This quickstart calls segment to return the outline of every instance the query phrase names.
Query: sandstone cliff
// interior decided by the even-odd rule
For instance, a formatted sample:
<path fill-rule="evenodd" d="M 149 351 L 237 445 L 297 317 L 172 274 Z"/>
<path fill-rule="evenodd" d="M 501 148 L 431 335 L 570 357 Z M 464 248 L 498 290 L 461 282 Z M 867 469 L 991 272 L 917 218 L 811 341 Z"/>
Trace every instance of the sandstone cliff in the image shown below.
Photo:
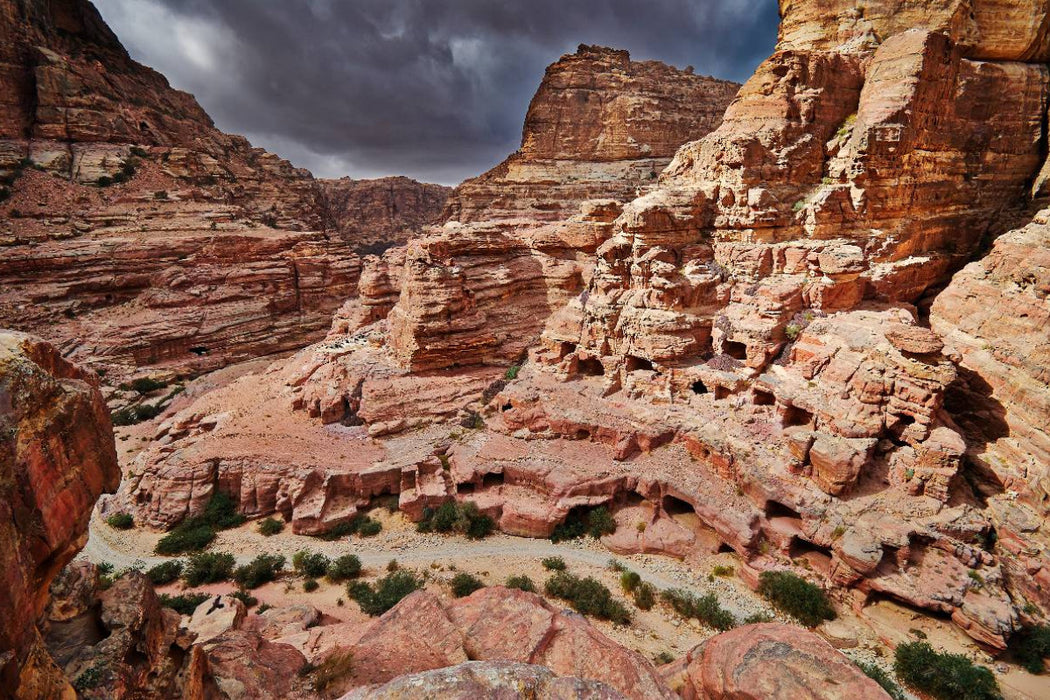
<path fill-rule="evenodd" d="M 83 0 L 7 0 L 0 4 L 0 101 L 0 323 L 44 335 L 77 361 L 105 369 L 114 381 L 146 369 L 165 374 L 196 373 L 241 360 L 302 347 L 324 335 L 333 312 L 355 292 L 361 265 L 358 250 L 379 244 L 402 243 L 414 229 L 437 218 L 448 190 L 400 178 L 376 182 L 337 181 L 323 185 L 306 172 L 238 137 L 219 132 L 192 96 L 172 89 L 161 75 L 132 61 L 90 4 Z"/>
<path fill-rule="evenodd" d="M 25 698 L 73 698 L 73 689 L 48 655 L 35 625 L 47 606 L 49 583 L 83 546 L 92 509 L 100 493 L 115 491 L 120 478 L 109 416 L 94 378 L 64 360 L 54 347 L 28 335 L 0 331 L 0 563 L 4 572 L 3 594 L 0 598 L 0 686 Z"/>

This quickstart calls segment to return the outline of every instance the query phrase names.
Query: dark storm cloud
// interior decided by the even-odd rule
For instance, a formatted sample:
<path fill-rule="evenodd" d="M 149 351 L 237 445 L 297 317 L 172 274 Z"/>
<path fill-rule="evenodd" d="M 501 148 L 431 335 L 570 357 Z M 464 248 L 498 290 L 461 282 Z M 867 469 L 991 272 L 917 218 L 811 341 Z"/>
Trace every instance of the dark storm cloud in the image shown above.
<path fill-rule="evenodd" d="M 406 174 L 420 179 L 453 183 L 486 170 L 518 147 L 525 111 L 547 65 L 582 42 L 629 49 L 634 59 L 657 59 L 682 67 L 692 64 L 698 72 L 743 81 L 771 51 L 775 40 L 777 13 L 775 0 L 95 0 L 96 5 L 135 58 L 163 72 L 175 86 L 193 93 L 222 129 L 247 135 L 252 141 L 324 176 Z"/>

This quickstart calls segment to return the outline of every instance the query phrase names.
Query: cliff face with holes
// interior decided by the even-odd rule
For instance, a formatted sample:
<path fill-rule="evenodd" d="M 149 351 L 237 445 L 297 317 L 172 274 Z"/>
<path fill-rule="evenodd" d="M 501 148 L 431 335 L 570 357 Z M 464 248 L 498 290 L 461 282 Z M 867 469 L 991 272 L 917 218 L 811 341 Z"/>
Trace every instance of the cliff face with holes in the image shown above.
<path fill-rule="evenodd" d="M 408 232 L 435 219 L 448 190 L 401 179 L 381 185 L 343 181 L 322 185 L 307 172 L 216 128 L 191 95 L 172 89 L 162 75 L 132 61 L 90 3 L 82 1 L 5 0 L 0 7 L 0 143 L 0 324 L 43 334 L 76 359 L 120 377 L 146 370 L 167 373 L 199 372 L 252 357 L 298 348 L 323 336 L 333 312 L 356 291 L 362 247 L 405 240 Z"/>

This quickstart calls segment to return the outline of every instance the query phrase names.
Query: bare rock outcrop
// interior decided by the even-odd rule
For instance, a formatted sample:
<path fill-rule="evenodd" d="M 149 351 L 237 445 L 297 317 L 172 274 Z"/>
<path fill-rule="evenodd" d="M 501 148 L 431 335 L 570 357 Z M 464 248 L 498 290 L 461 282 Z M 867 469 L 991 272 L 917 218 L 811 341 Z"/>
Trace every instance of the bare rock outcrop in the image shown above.
<path fill-rule="evenodd" d="M 47 608 L 49 583 L 83 546 L 92 507 L 101 493 L 115 490 L 120 480 L 110 421 L 95 378 L 66 361 L 53 346 L 31 336 L 5 331 L 0 332 L 0 544 L 0 563 L 5 574 L 4 595 L 0 597 L 0 684 L 25 698 L 72 697 L 72 689 L 49 656 L 36 626 Z"/>

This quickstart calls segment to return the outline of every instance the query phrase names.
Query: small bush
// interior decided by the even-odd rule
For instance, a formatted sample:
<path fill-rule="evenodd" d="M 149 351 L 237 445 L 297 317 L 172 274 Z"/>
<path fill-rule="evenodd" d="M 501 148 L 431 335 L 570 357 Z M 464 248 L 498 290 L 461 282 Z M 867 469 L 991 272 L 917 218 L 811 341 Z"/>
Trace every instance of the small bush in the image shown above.
<path fill-rule="evenodd" d="M 245 520 L 244 516 L 237 513 L 235 504 L 230 496 L 221 492 L 216 492 L 212 496 L 203 513 L 199 516 L 184 520 L 160 540 L 155 548 L 155 553 L 163 555 L 175 555 L 204 549 L 214 540 L 216 531 L 236 527 L 242 524 Z"/>
<path fill-rule="evenodd" d="M 268 517 L 259 523 L 258 532 L 264 536 L 268 537 L 276 535 L 283 531 L 284 527 L 284 523 L 280 520 L 270 517 Z"/>
<path fill-rule="evenodd" d="M 938 653 L 928 642 L 909 642 L 898 646 L 895 653 L 894 671 L 905 685 L 939 700 L 988 700 L 1001 698 L 996 678 L 989 669 L 974 664 L 962 654 Z"/>
<path fill-rule="evenodd" d="M 614 533 L 616 529 L 616 522 L 605 506 L 599 506 L 585 513 L 575 511 L 570 514 L 566 521 L 556 526 L 550 537 L 551 541 L 555 543 L 579 538 L 586 534 L 596 539 L 608 534 Z"/>
<path fill-rule="evenodd" d="M 198 593 L 189 593 L 173 596 L 163 593 L 159 597 L 159 601 L 162 606 L 170 608 L 183 615 L 192 615 L 198 606 L 210 598 L 210 594 Z"/>
<path fill-rule="evenodd" d="M 509 381 L 515 380 L 520 372 L 521 366 L 516 364 L 508 368 L 505 373 L 504 378 Z"/>
<path fill-rule="evenodd" d="M 249 609 L 258 605 L 258 599 L 247 592 L 242 590 L 238 590 L 229 594 L 231 597 L 241 601 L 247 609 Z"/>
<path fill-rule="evenodd" d="M 675 658 L 671 653 L 667 651 L 663 651 L 658 654 L 654 659 L 654 663 L 657 665 L 665 665 L 673 662 Z"/>
<path fill-rule="evenodd" d="M 893 700 L 906 700 L 906 694 L 889 674 L 882 668 L 872 663 L 859 662 L 857 665 L 868 677 L 876 681 L 886 692 Z"/>
<path fill-rule="evenodd" d="M 495 528 L 495 523 L 491 517 L 481 512 L 475 503 L 470 501 L 460 503 L 453 501 L 447 501 L 435 510 L 429 508 L 424 510 L 423 518 L 417 525 L 417 530 L 421 532 L 454 533 L 462 534 L 471 539 L 482 539 L 492 534 Z"/>
<path fill-rule="evenodd" d="M 303 590 L 308 593 L 315 591 L 319 588 L 319 584 L 317 580 L 311 578 L 304 581 L 303 586 Z"/>
<path fill-rule="evenodd" d="M 162 412 L 162 408 L 156 404 L 140 404 L 136 406 L 123 408 L 111 413 L 111 420 L 114 426 L 128 426 L 137 424 L 154 418 Z"/>
<path fill-rule="evenodd" d="M 97 661 L 75 678 L 72 685 L 75 690 L 81 692 L 86 691 L 101 686 L 107 681 L 109 675 L 109 666 L 103 661 Z"/>
<path fill-rule="evenodd" d="M 326 696 L 329 690 L 351 676 L 353 666 L 352 662 L 353 656 L 351 650 L 337 649 L 320 664 L 314 668 L 307 671 L 312 677 L 311 686 L 316 693 Z"/>
<path fill-rule="evenodd" d="M 506 587 L 534 593 L 538 590 L 531 578 L 526 575 L 521 575 L 509 577 L 506 582 Z"/>
<path fill-rule="evenodd" d="M 599 581 L 591 577 L 580 578 L 564 572 L 558 572 L 549 578 L 544 586 L 547 595 L 565 600 L 569 603 L 571 607 L 582 614 L 608 620 L 618 624 L 629 624 L 631 619 L 629 610 L 620 602 L 614 599 L 608 588 Z"/>
<path fill-rule="evenodd" d="M 731 566 L 716 565 L 712 570 L 712 574 L 717 577 L 730 577 L 734 575 L 734 568 Z"/>
<path fill-rule="evenodd" d="M 652 609 L 656 601 L 656 590 L 654 586 L 647 582 L 642 582 L 639 586 L 634 589 L 633 594 L 634 603 L 640 610 L 647 611 Z"/>
<path fill-rule="evenodd" d="M 423 581 L 409 571 L 395 570 L 380 579 L 373 585 L 358 581 L 348 584 L 347 589 L 348 595 L 357 602 L 363 612 L 371 616 L 377 616 L 382 614 L 393 607 L 406 596 L 422 587 Z"/>
<path fill-rule="evenodd" d="M 349 521 L 337 524 L 326 532 L 318 536 L 320 540 L 333 541 L 355 534 L 365 537 L 376 535 L 382 530 L 382 524 L 365 515 L 359 514 Z"/>
<path fill-rule="evenodd" d="M 835 619 L 836 615 L 824 591 L 815 585 L 790 572 L 783 571 L 767 572 L 760 573 L 758 592 L 782 612 L 796 618 L 803 624 L 809 627 L 814 627 L 826 620 Z"/>
<path fill-rule="evenodd" d="M 302 550 L 293 554 L 292 563 L 293 567 L 298 574 L 309 578 L 318 578 L 327 575 L 331 562 L 329 558 L 323 554 Z"/>
<path fill-rule="evenodd" d="M 169 198 L 168 192 L 164 190 L 159 191 L 154 191 L 154 200 L 168 200 Z"/>
<path fill-rule="evenodd" d="M 621 586 L 626 593 L 633 593 L 642 582 L 640 575 L 636 572 L 631 571 L 627 571 L 621 574 L 620 580 Z"/>
<path fill-rule="evenodd" d="M 380 533 L 382 529 L 382 525 L 379 521 L 366 517 L 360 524 L 356 532 L 362 537 L 369 537 L 374 536 Z"/>
<path fill-rule="evenodd" d="M 356 578 L 361 574 L 362 566 L 360 559 L 355 555 L 350 554 L 341 556 L 332 562 L 328 569 L 327 577 L 334 582 L 339 582 Z"/>
<path fill-rule="evenodd" d="M 765 623 L 769 623 L 774 621 L 774 616 L 764 611 L 760 611 L 751 614 L 745 618 L 744 623 L 746 625 Z"/>
<path fill-rule="evenodd" d="M 1011 639 L 1010 647 L 1017 661 L 1032 674 L 1041 674 L 1044 670 L 1044 659 L 1050 656 L 1050 626 L 1044 625 L 1038 625 L 1024 628 Z"/>
<path fill-rule="evenodd" d="M 565 571 L 567 567 L 563 557 L 554 557 L 544 558 L 541 562 L 544 568 L 549 571 Z"/>
<path fill-rule="evenodd" d="M 725 631 L 735 626 L 736 622 L 732 614 L 723 608 L 715 595 L 710 593 L 699 597 L 689 592 L 678 589 L 669 589 L 662 592 L 661 597 L 679 616 L 686 618 L 695 618 L 707 626 L 720 631 Z"/>
<path fill-rule="evenodd" d="M 133 390 L 139 394 L 148 394 L 167 387 L 169 382 L 156 380 L 149 377 L 142 377 L 133 380 L 130 385 Z"/>
<path fill-rule="evenodd" d="M 247 564 L 238 567 L 235 571 L 233 577 L 237 584 L 244 588 L 253 589 L 276 579 L 279 573 L 283 570 L 286 560 L 284 556 L 267 554 L 261 554 Z"/>
<path fill-rule="evenodd" d="M 183 580 L 191 587 L 228 580 L 232 574 L 235 564 L 235 560 L 232 554 L 213 552 L 206 552 L 191 556 L 183 574 Z"/>
<path fill-rule="evenodd" d="M 163 585 L 171 583 L 178 579 L 181 574 L 183 569 L 183 565 L 181 561 L 176 560 L 165 562 L 152 567 L 145 573 L 153 585 Z"/>
<path fill-rule="evenodd" d="M 120 512 L 112 515 L 107 518 L 106 521 L 109 526 L 121 530 L 127 530 L 134 527 L 134 519 L 129 513 Z"/>
<path fill-rule="evenodd" d="M 480 589 L 485 587 L 485 584 L 477 577 L 467 573 L 460 573 L 451 578 L 450 585 L 453 595 L 457 598 L 465 597 Z"/>

